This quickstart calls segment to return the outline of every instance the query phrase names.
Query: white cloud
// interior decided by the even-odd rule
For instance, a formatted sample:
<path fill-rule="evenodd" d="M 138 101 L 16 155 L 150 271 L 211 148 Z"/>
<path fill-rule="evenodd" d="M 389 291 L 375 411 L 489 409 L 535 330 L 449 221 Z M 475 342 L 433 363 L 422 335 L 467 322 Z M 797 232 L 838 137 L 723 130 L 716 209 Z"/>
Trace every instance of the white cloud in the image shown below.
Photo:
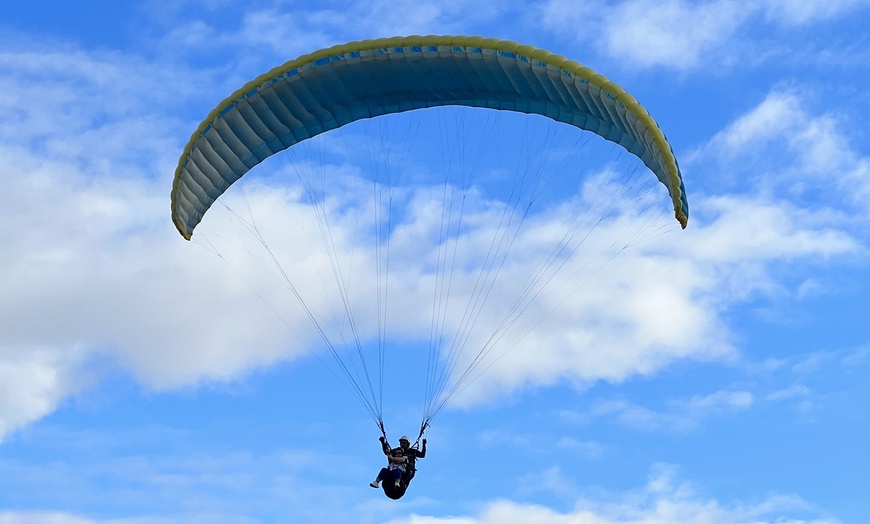
<path fill-rule="evenodd" d="M 823 294 L 826 290 L 823 285 L 818 279 L 810 278 L 801 282 L 796 291 L 796 296 L 800 299 L 812 298 Z"/>
<path fill-rule="evenodd" d="M 366 470 L 358 457 L 330 454 L 343 468 L 322 468 L 322 455 L 313 451 L 286 449 L 266 453 L 210 451 L 208 445 L 191 453 L 187 446 L 209 440 L 207 432 L 189 439 L 173 431 L 166 435 L 159 431 L 145 435 L 137 430 L 133 440 L 167 439 L 185 444 L 180 451 L 165 453 L 158 458 L 128 454 L 107 460 L 94 460 L 94 449 L 105 452 L 104 444 L 91 441 L 80 458 L 84 463 L 54 461 L 34 466 L 11 459 L 0 461 L 3 471 L 15 475 L 15 489 L 61 489 L 83 511 L 0 511 L 0 523 L 56 522 L 60 524 L 127 524 L 151 522 L 225 523 L 296 520 L 358 524 L 384 522 L 395 524 L 426 523 L 510 524 L 514 523 L 669 524 L 723 523 L 728 524 L 836 524 L 840 522 L 795 495 L 771 494 L 748 501 L 716 499 L 679 476 L 675 466 L 655 463 L 644 485 L 623 491 L 604 491 L 599 487 L 579 485 L 577 480 L 556 466 L 532 473 L 515 481 L 521 497 L 540 492 L 560 496 L 559 508 L 504 499 L 474 501 L 469 505 L 442 504 L 417 494 L 398 502 L 371 498 L 371 491 L 360 485 L 359 478 Z M 320 502 L 325 491 L 345 501 L 339 508 Z M 117 518 L 103 517 L 115 513 Z"/>
<path fill-rule="evenodd" d="M 604 453 L 604 446 L 598 442 L 592 441 L 585 441 L 571 437 L 562 436 L 555 442 L 555 447 L 577 453 L 587 458 L 600 458 Z"/>
<path fill-rule="evenodd" d="M 50 412 L 67 397 L 97 377 L 89 370 L 95 359 L 120 363 L 146 384 L 153 387 L 193 383 L 205 377 L 226 379 L 238 376 L 230 369 L 274 361 L 281 352 L 276 333 L 260 357 L 239 356 L 238 346 L 253 339 L 228 320 L 238 318 L 237 306 L 247 313 L 252 326 L 265 321 L 258 304 L 237 300 L 238 288 L 215 289 L 214 283 L 224 271 L 217 260 L 177 239 L 168 220 L 168 189 L 177 151 L 177 141 L 167 138 L 167 129 L 182 129 L 178 122 L 155 111 L 153 104 L 167 101 L 165 91 L 155 87 L 170 74 L 155 68 L 152 75 L 142 73 L 143 65 L 75 52 L 23 53 L 8 52 L 0 56 L 3 88 L 17 95 L 0 102 L 0 165 L 0 207 L 5 211 L 0 233 L 2 244 L 0 292 L 0 367 L 4 376 L 0 436 Z M 190 327 L 202 316 L 222 304 L 215 314 L 225 316 L 221 330 L 203 331 Z M 151 78 L 153 82 L 130 83 L 129 78 Z"/>
<path fill-rule="evenodd" d="M 720 391 L 707 395 L 669 401 L 667 410 L 654 410 L 623 400 L 602 400 L 595 403 L 587 413 L 565 412 L 561 416 L 567 420 L 588 424 L 597 419 L 612 420 L 621 425 L 646 431 L 670 431 L 683 432 L 693 430 L 704 420 L 713 416 L 719 416 L 749 409 L 754 404 L 754 396 L 748 391 Z"/>
<path fill-rule="evenodd" d="M 229 524 L 273 521 L 329 522 L 355 524 L 379 523 L 401 513 L 410 507 L 425 508 L 427 502 L 415 493 L 397 504 L 366 487 L 373 464 L 358 455 L 328 450 L 329 462 L 341 467 L 325 467 L 322 453 L 302 449 L 272 448 L 260 452 L 238 449 L 224 442 L 216 445 L 212 429 L 183 431 L 170 428 L 138 427 L 134 430 L 118 432 L 105 428 L 95 433 L 100 439 L 95 441 L 92 434 L 80 435 L 62 430 L 43 433 L 40 438 L 66 444 L 65 436 L 83 440 L 61 459 L 31 462 L 25 457 L 5 457 L 0 460 L 4 497 L 17 503 L 0 511 L 0 523 L 115 524 L 175 523 L 179 522 Z M 343 500 L 340 506 L 321 504 L 324 492 Z M 45 493 L 55 493 L 51 507 L 44 506 Z M 160 452 L 151 454 L 156 444 Z"/>
<path fill-rule="evenodd" d="M 658 1 L 652 0 L 638 0 L 630 2 L 624 2 L 608 13 L 604 34 L 605 39 L 604 46 L 608 53 L 614 56 L 627 59 L 646 67 L 661 64 L 684 69 L 696 67 L 706 60 L 709 53 L 731 37 L 748 14 L 741 4 L 725 0 L 699 3 L 690 3 L 679 0 Z"/>
<path fill-rule="evenodd" d="M 72 347 L 63 352 L 52 351 L 51 348 L 13 348 L 0 346 L 0 438 L 15 429 L 26 425 L 52 412 L 65 397 L 78 391 L 83 387 L 88 386 L 93 379 L 82 365 L 83 355 L 79 348 Z"/>
<path fill-rule="evenodd" d="M 685 405 L 688 410 L 692 412 L 707 414 L 717 412 L 721 410 L 737 410 L 749 408 L 753 403 L 753 395 L 745 391 L 720 391 L 704 396 L 694 396 L 685 401 Z"/>
<path fill-rule="evenodd" d="M 704 65 L 712 58 L 721 62 L 723 52 L 721 47 L 750 15 L 744 3 L 731 0 L 716 0 L 698 3 L 681 0 L 658 2 L 651 0 L 632 0 L 614 3 L 600 1 L 592 2 L 570 2 L 563 0 L 551 0 L 542 8 L 545 25 L 571 38 L 592 43 L 605 54 L 640 67 L 649 67 L 662 65 L 679 69 L 689 69 Z"/>
<path fill-rule="evenodd" d="M 749 152 L 757 154 L 764 150 L 769 151 L 769 146 L 774 143 L 787 145 L 787 153 L 795 156 L 795 164 L 800 165 L 807 175 L 820 175 L 832 178 L 848 164 L 855 161 L 855 154 L 849 148 L 847 140 L 837 128 L 837 122 L 829 115 L 813 116 L 803 108 L 811 101 L 794 93 L 774 91 L 757 107 L 713 138 L 713 143 L 723 138 L 728 144 L 723 149 L 731 155 L 742 154 Z"/>
<path fill-rule="evenodd" d="M 842 15 L 856 8 L 870 6 L 869 0 L 836 0 L 820 2 L 807 2 L 800 0 L 763 0 L 759 2 L 767 17 L 772 21 L 787 24 L 801 25 L 819 21 L 825 21 Z"/>
<path fill-rule="evenodd" d="M 526 453 L 550 453 L 550 448 L 541 446 L 541 442 L 553 442 L 555 447 L 571 454 L 575 454 L 587 459 L 593 459 L 600 458 L 604 452 L 604 447 L 601 443 L 594 441 L 586 441 L 568 436 L 559 436 L 555 438 L 551 435 L 524 433 L 514 433 L 503 430 L 483 432 L 478 438 L 482 445 L 487 448 L 497 449 L 505 447 L 512 447 L 521 449 Z"/>
<path fill-rule="evenodd" d="M 526 497 L 531 494 L 538 493 L 545 493 L 569 500 L 573 500 L 579 490 L 578 486 L 566 475 L 564 474 L 558 466 L 554 466 L 541 471 L 533 472 L 525 475 L 519 479 L 519 486 L 517 491 L 520 496 Z"/>
<path fill-rule="evenodd" d="M 633 375 L 650 375 L 674 360 L 687 358 L 703 360 L 732 358 L 734 353 L 728 328 L 721 321 L 718 314 L 742 302 L 761 296 L 784 293 L 784 275 L 774 269 L 780 264 L 798 261 L 829 260 L 861 250 L 859 244 L 846 233 L 827 226 L 812 212 L 795 209 L 787 203 L 760 201 L 734 196 L 706 199 L 698 197 L 693 202 L 709 218 L 696 220 L 689 229 L 622 252 L 561 308 L 548 317 L 547 322 L 494 364 L 489 373 L 469 387 L 471 395 L 481 395 L 486 389 L 552 384 L 562 379 L 583 386 L 600 379 L 619 382 Z M 649 279 L 648 275 L 663 275 L 662 279 Z"/>
<path fill-rule="evenodd" d="M 805 415 L 817 410 L 822 407 L 823 397 L 814 393 L 811 389 L 798 382 L 786 388 L 774 391 L 770 393 L 766 396 L 766 400 L 774 402 L 784 402 L 789 404 L 794 411 Z"/>
<path fill-rule="evenodd" d="M 41 512 L 37 511 L 27 512 L 20 512 L 6 511 L 0 513 L 0 524 L 95 524 L 94 520 L 87 518 L 60 512 Z M 115 520 L 119 524 L 124 522 Z"/>
<path fill-rule="evenodd" d="M 868 5 L 867 0 L 845 0 L 830 2 L 803 2 L 799 0 L 710 0 L 698 2 L 683 0 L 638 0 L 579 2 L 563 0 L 549 0 L 542 8 L 544 25 L 571 39 L 594 45 L 605 54 L 641 68 L 664 66 L 679 70 L 702 68 L 713 69 L 737 63 L 739 59 L 754 61 L 764 58 L 763 53 L 753 45 L 753 40 L 744 35 L 752 24 L 760 20 L 775 28 L 791 29 L 829 20 Z"/>
<path fill-rule="evenodd" d="M 865 365 L 870 362 L 870 345 L 864 345 L 848 352 L 841 360 L 844 367 L 857 367 Z"/>
<path fill-rule="evenodd" d="M 870 193 L 870 158 L 861 154 L 851 142 L 848 124 L 833 114 L 814 115 L 810 109 L 814 104 L 812 96 L 794 91 L 775 89 L 758 105 L 736 119 L 707 143 L 685 157 L 686 163 L 692 166 L 715 166 L 718 182 L 728 189 L 742 193 L 789 196 L 796 204 L 806 203 L 807 209 L 812 209 L 820 222 L 829 222 L 843 228 L 848 221 L 835 208 L 846 206 L 860 210 L 859 216 L 866 214 Z M 823 196 L 829 209 L 818 203 Z"/>
<path fill-rule="evenodd" d="M 452 0 L 435 3 L 407 1 L 371 0 L 338 3 L 334 2 L 321 2 L 316 7 L 296 5 L 291 10 L 283 6 L 265 8 L 255 7 L 245 12 L 240 19 L 238 27 L 220 30 L 211 26 L 207 20 L 195 18 L 184 25 L 173 29 L 165 39 L 165 45 L 170 46 L 181 44 L 192 50 L 212 51 L 218 48 L 249 53 L 251 49 L 257 49 L 261 54 L 264 49 L 276 56 L 288 59 L 329 46 L 356 40 L 397 36 L 439 34 L 466 34 L 470 25 L 489 22 L 510 9 L 522 9 L 521 5 L 511 8 L 510 3 L 492 0 Z"/>
<path fill-rule="evenodd" d="M 716 218 L 707 228 L 700 226 L 703 230 L 694 241 L 692 256 L 718 265 L 725 270 L 725 277 L 740 280 L 743 276 L 734 273 L 729 265 L 745 265 L 803 258 L 827 259 L 861 251 L 861 245 L 847 233 L 825 224 L 825 209 L 818 214 L 815 210 L 798 209 L 787 203 L 735 196 L 724 196 L 701 200 L 705 213 L 715 214 Z M 749 282 L 761 280 L 745 274 Z"/>
<path fill-rule="evenodd" d="M 672 468 L 658 467 L 644 488 L 607 497 L 579 498 L 571 511 L 564 512 L 543 505 L 525 504 L 508 500 L 499 500 L 491 502 L 473 516 L 434 517 L 417 515 L 391 520 L 390 524 L 618 524 L 775 524 L 839 524 L 839 520 L 827 516 L 798 497 L 789 495 L 770 495 L 761 501 L 752 503 L 734 502 L 724 503 L 718 500 L 701 496 L 687 482 L 678 482 Z"/>
<path fill-rule="evenodd" d="M 757 151 L 766 150 L 771 142 L 787 134 L 791 134 L 797 120 L 796 116 L 802 116 L 801 104 L 800 100 L 795 94 L 787 93 L 773 92 L 760 104 L 728 125 L 726 129 L 714 136 L 711 142 L 723 155 L 727 155 L 729 159 L 733 159 L 746 150 Z"/>
<path fill-rule="evenodd" d="M 789 400 L 796 398 L 800 398 L 808 396 L 811 392 L 810 389 L 802 384 L 796 384 L 787 388 L 775 391 L 767 395 L 766 399 L 774 401 Z"/>

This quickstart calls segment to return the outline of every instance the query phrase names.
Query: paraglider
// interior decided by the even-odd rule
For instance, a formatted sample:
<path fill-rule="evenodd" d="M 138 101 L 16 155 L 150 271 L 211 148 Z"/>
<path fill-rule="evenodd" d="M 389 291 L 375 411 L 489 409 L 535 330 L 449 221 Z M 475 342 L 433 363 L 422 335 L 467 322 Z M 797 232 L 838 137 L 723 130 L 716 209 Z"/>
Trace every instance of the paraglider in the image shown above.
<path fill-rule="evenodd" d="M 641 161 L 666 188 L 676 220 L 685 229 L 688 219 L 688 204 L 682 178 L 673 150 L 655 120 L 629 93 L 596 72 L 576 62 L 534 47 L 497 39 L 459 36 L 412 36 L 359 41 L 327 48 L 296 58 L 248 82 L 213 109 L 189 139 L 178 162 L 171 193 L 172 220 L 180 234 L 189 241 L 208 210 L 242 176 L 269 157 L 316 136 L 357 121 L 428 108 L 459 106 L 537 115 L 590 132 L 616 144 Z M 436 275 L 430 346 L 430 366 L 442 361 L 442 369 L 429 372 L 419 441 L 432 418 L 485 367 L 482 363 L 517 320 L 548 293 L 546 289 L 584 238 L 571 229 L 542 256 L 542 265 L 508 306 L 498 309 L 492 329 L 472 351 L 465 348 L 470 345 L 468 331 L 475 324 L 501 272 L 523 220 L 510 219 L 522 207 L 518 199 L 505 204 L 509 227 L 495 235 L 467 304 L 452 307 L 466 312 L 454 336 L 445 335 L 447 303 L 454 299 L 444 278 Z M 384 432 L 381 395 L 375 393 L 362 349 L 366 342 L 353 313 L 343 266 L 334 261 L 332 268 L 343 306 L 338 308 L 347 326 L 337 338 L 324 327 L 324 315 L 312 310 L 307 299 L 281 267 L 279 272 L 338 365 L 341 375 L 381 429 L 383 450 L 389 462 L 371 485 L 376 488 L 381 482 L 388 497 L 400 499 L 416 471 L 416 459 L 426 457 L 426 438 L 418 451 L 404 436 L 398 448 L 390 449 Z M 378 361 L 383 368 L 385 346 L 386 284 L 380 282 L 389 264 L 377 257 L 378 292 Z M 457 250 L 459 232 L 442 231 L 442 239 L 438 254 L 435 272 L 452 272 L 457 264 L 447 264 L 447 249 Z M 363 372 L 346 364 L 337 348 L 343 343 L 351 346 Z M 377 248 L 393 234 L 395 226 L 388 213 L 383 237 L 379 231 L 373 242 Z M 456 222 L 451 214 L 456 208 L 452 202 L 443 204 L 446 229 Z M 330 260 L 337 256 L 331 237 L 327 243 Z M 374 192 L 382 192 L 388 184 L 374 183 Z M 345 332 L 352 333 L 353 342 L 344 342 Z M 443 344 L 453 344 L 448 353 L 440 351 Z M 322 206 L 321 199 L 310 197 L 314 206 Z M 471 354 L 459 364 L 463 350 Z M 318 218 L 323 229 L 329 220 Z M 573 274 L 563 273 L 566 283 Z M 587 227 L 568 223 L 566 227 Z"/>
<path fill-rule="evenodd" d="M 385 436 L 380 436 L 383 453 L 388 457 L 388 466 L 381 469 L 375 480 L 370 483 L 371 487 L 378 488 L 380 483 L 384 482 L 383 489 L 387 497 L 396 500 L 402 497 L 416 473 L 416 459 L 425 458 L 427 447 L 427 439 L 422 439 L 422 449 L 411 445 L 409 437 L 405 436 L 399 438 L 399 448 L 391 448 Z"/>

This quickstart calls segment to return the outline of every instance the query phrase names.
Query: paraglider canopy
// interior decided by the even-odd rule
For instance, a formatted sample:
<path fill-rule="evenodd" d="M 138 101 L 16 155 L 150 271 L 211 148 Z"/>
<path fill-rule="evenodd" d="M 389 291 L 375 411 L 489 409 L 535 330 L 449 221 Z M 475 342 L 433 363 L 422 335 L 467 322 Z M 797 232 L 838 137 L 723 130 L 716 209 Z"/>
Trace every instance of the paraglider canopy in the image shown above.
<path fill-rule="evenodd" d="M 360 41 L 328 48 L 294 59 L 252 80 L 223 101 L 202 122 L 185 147 L 176 170 L 172 192 L 172 218 L 179 232 L 188 240 L 210 206 L 227 188 L 253 167 L 274 154 L 308 138 L 360 119 L 436 106 L 459 105 L 539 114 L 584 129 L 617 143 L 642 160 L 668 189 L 677 219 L 685 229 L 688 218 L 688 206 L 679 168 L 672 150 L 660 128 L 646 110 L 622 88 L 583 65 L 547 51 L 509 41 L 477 37 L 453 36 L 408 36 Z"/>

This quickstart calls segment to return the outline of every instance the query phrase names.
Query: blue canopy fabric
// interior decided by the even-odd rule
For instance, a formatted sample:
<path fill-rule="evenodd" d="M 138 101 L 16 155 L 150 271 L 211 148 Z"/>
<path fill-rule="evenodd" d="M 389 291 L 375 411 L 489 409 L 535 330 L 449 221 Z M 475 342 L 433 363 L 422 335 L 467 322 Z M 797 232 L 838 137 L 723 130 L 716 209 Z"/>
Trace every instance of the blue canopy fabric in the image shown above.
<path fill-rule="evenodd" d="M 172 218 L 178 230 L 187 240 L 215 200 L 250 169 L 272 155 L 309 138 L 360 119 L 437 106 L 457 105 L 537 114 L 592 132 L 620 145 L 641 160 L 667 188 L 672 199 L 677 220 L 685 229 L 688 218 L 688 206 L 682 177 L 670 144 L 648 112 L 620 87 L 581 64 L 543 50 L 509 41 L 463 36 L 413 36 L 360 41 L 321 50 L 292 60 L 249 82 L 217 106 L 200 125 L 184 149 L 175 174 L 172 191 Z"/>

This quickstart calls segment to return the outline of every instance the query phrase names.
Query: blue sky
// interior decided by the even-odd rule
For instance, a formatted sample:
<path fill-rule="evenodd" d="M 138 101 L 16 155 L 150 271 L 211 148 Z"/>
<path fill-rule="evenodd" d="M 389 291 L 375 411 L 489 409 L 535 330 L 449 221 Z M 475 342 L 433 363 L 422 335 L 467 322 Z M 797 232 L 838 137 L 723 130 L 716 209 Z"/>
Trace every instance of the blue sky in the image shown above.
<path fill-rule="evenodd" d="M 870 3 L 865 0 L 554 1 L 337 2 L 249 1 L 114 2 L 13 2 L 0 21 L 0 489 L 0 523 L 281 522 L 389 522 L 393 524 L 594 523 L 860 523 L 870 521 L 867 457 L 870 339 L 867 302 L 870 199 L 870 96 L 865 86 L 870 68 Z M 689 227 L 681 232 L 665 208 L 664 232 L 631 246 L 564 297 L 568 306 L 542 310 L 546 318 L 438 415 L 428 433 L 430 451 L 406 497 L 395 503 L 367 486 L 383 462 L 373 421 L 340 380 L 320 347 L 262 255 L 216 245 L 240 218 L 214 208 L 190 243 L 179 237 L 169 217 L 169 193 L 178 156 L 197 125 L 218 102 L 256 75 L 307 52 L 353 40 L 409 34 L 470 34 L 521 41 L 578 60 L 620 84 L 649 110 L 667 135 L 683 170 L 691 208 Z M 440 121 L 414 116 L 341 129 L 301 153 L 266 161 L 225 203 L 235 210 L 249 205 L 262 226 L 312 219 L 291 181 L 298 166 L 310 161 L 342 182 L 329 189 L 340 210 L 360 210 L 353 192 L 383 146 L 415 149 L 405 168 L 411 182 L 447 158 L 438 144 L 419 148 L 403 131 L 411 123 L 434 135 L 456 119 L 481 138 L 478 117 L 443 111 Z M 417 430 L 425 372 L 417 335 L 426 321 L 416 287 L 427 274 L 408 261 L 425 239 L 411 236 L 395 243 L 391 316 L 384 415 L 391 438 Z M 637 169 L 616 147 L 590 140 L 582 149 L 585 178 Z M 301 284 L 313 283 L 323 266 L 296 259 L 301 233 L 288 228 L 269 242 Z M 431 195 L 409 183 L 396 190 L 407 224 L 424 224 Z M 480 193 L 498 200 L 500 156 L 471 151 L 487 163 Z M 484 231 L 491 218 L 482 196 L 470 218 Z M 364 286 L 352 298 L 363 319 L 373 315 Z M 336 213 L 331 224 L 337 239 L 350 239 L 351 226 Z M 492 123 L 513 130 L 521 116 Z M 532 232 L 547 232 L 546 213 Z M 399 359 L 414 370 L 400 375 Z"/>

